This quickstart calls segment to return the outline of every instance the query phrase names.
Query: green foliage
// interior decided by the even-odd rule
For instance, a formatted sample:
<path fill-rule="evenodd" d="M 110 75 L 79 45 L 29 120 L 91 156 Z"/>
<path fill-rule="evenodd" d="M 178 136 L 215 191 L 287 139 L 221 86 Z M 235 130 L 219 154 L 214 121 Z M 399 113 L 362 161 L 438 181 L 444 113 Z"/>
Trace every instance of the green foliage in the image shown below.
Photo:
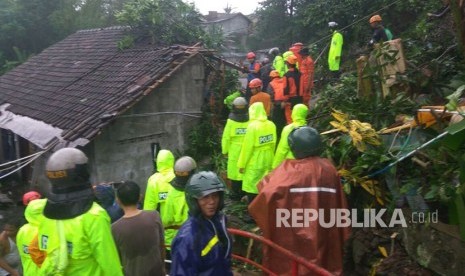
<path fill-rule="evenodd" d="M 198 42 L 203 33 L 200 24 L 200 15 L 192 5 L 186 4 L 180 0 L 138 0 L 136 1 L 131 1 L 125 4 L 123 10 L 117 13 L 116 17 L 120 23 L 127 25 L 131 27 L 136 37 L 147 36 L 151 39 L 152 43 L 170 45 L 175 43 L 190 44 Z"/>
<path fill-rule="evenodd" d="M 210 170 L 215 171 L 220 174 L 226 171 L 227 159 L 222 155 L 221 148 L 221 139 L 220 130 L 224 126 L 224 122 L 227 115 L 227 110 L 224 106 L 223 101 L 228 92 L 237 89 L 237 84 L 238 72 L 230 70 L 223 71 L 214 71 L 210 73 L 209 81 L 207 85 L 210 95 L 209 104 L 204 105 L 202 116 L 199 123 L 193 127 L 188 136 L 188 147 L 186 154 L 191 156 L 198 161 L 207 161 L 206 167 Z"/>
<path fill-rule="evenodd" d="M 123 50 L 129 48 L 131 48 L 134 44 L 134 38 L 132 36 L 126 35 L 118 43 L 118 48 L 119 50 Z"/>

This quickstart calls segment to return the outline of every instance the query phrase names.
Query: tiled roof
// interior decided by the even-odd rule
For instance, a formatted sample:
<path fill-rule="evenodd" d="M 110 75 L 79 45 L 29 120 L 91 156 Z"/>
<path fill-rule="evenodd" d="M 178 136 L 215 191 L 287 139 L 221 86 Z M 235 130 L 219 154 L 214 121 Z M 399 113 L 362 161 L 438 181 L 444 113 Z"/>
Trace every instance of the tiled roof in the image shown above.
<path fill-rule="evenodd" d="M 45 50 L 6 74 L 0 77 L 0 105 L 11 104 L 6 110 L 18 115 L 25 116 L 63 130 L 62 136 L 69 142 L 79 138 L 90 139 L 115 115 L 120 113 L 142 97 L 147 87 L 162 79 L 172 71 L 181 63 L 198 52 L 198 47 L 175 46 L 159 48 L 147 44 L 135 46 L 121 51 L 117 47 L 117 42 L 121 40 L 125 34 L 123 28 L 118 27 L 79 31 Z"/>

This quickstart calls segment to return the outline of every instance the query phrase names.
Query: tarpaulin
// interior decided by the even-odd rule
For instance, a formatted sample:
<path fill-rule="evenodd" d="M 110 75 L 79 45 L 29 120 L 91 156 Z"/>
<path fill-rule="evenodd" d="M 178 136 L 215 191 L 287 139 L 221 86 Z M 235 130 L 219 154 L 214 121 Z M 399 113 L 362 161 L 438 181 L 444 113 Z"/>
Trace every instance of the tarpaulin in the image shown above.
<path fill-rule="evenodd" d="M 263 236 L 309 261 L 337 275 L 342 274 L 343 245 L 350 234 L 350 227 L 335 227 L 326 228 L 321 226 L 317 220 L 305 222 L 304 215 L 305 210 L 322 210 L 326 222 L 330 222 L 330 209 L 342 208 L 348 209 L 347 203 L 341 187 L 340 178 L 335 168 L 329 160 L 318 157 L 310 157 L 305 159 L 295 160 L 286 160 L 258 184 L 259 194 L 249 206 L 249 211 L 263 232 Z M 290 275 L 291 263 L 285 256 L 264 246 L 263 264 L 279 275 Z M 300 265 L 298 275 L 310 275 L 310 271 Z M 288 225 L 283 224 L 283 216 L 286 213 L 291 216 L 284 220 Z M 278 214 L 280 219 L 276 220 Z"/>

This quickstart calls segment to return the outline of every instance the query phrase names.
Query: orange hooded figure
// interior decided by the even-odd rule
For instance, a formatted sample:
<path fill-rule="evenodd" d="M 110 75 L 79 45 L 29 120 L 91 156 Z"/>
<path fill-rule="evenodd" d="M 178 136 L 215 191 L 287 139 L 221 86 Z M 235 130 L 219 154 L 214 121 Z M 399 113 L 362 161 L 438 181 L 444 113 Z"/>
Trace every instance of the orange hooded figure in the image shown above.
<path fill-rule="evenodd" d="M 305 219 L 306 210 L 323 211 L 327 223 L 331 209 L 349 209 L 340 182 L 340 178 L 336 169 L 329 160 L 318 156 L 323 148 L 320 135 L 315 129 L 308 127 L 300 127 L 292 131 L 288 139 L 290 148 L 296 158 L 295 160 L 287 159 L 258 184 L 259 193 L 248 207 L 250 213 L 262 231 L 264 237 L 300 256 L 306 260 L 327 270 L 334 275 L 341 275 L 343 264 L 343 246 L 350 234 L 350 227 L 323 226 L 316 220 Z M 263 265 L 278 275 L 291 275 L 291 264 L 287 258 L 279 253 L 265 246 L 263 254 Z M 311 275 L 311 271 L 300 265 L 298 275 Z M 293 212 L 301 210 L 300 216 L 293 217 Z M 287 220 L 281 215 L 288 213 Z"/>

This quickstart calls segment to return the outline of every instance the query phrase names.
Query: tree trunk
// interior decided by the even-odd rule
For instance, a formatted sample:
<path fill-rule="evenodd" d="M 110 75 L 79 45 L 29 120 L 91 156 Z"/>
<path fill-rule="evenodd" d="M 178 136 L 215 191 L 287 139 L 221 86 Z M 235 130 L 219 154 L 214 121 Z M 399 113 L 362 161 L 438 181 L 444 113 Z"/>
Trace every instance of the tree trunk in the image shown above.
<path fill-rule="evenodd" d="M 463 8 L 464 2 L 465 1 L 461 0 L 453 0 L 451 1 L 450 2 L 450 7 L 455 25 L 456 29 L 457 42 L 458 46 L 458 51 L 462 58 L 463 59 L 465 59 L 465 32 L 464 11 L 463 13 L 464 7 Z"/>

